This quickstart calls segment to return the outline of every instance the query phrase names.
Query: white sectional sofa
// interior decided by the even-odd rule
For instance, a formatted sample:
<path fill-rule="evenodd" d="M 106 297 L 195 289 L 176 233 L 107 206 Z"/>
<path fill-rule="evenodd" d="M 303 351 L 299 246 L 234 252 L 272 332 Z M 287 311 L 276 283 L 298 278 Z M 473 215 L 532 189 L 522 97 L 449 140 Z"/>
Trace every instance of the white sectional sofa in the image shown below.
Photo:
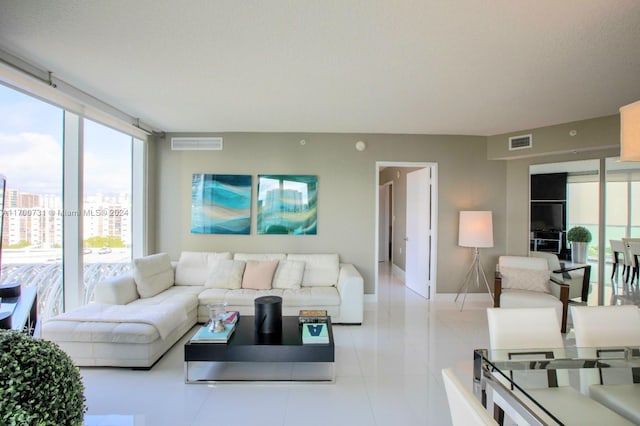
<path fill-rule="evenodd" d="M 264 254 L 217 252 L 183 252 L 177 262 L 171 262 L 167 254 L 162 253 L 134 260 L 132 271 L 98 284 L 94 293 L 94 302 L 46 320 L 42 326 L 42 337 L 55 342 L 70 355 L 78 366 L 150 367 L 176 342 L 198 322 L 203 323 L 209 320 L 208 305 L 225 302 L 228 310 L 238 310 L 241 315 L 253 315 L 255 298 L 267 295 L 277 295 L 283 298 L 282 315 L 297 315 L 300 309 L 326 309 L 335 324 L 361 324 L 363 316 L 363 278 L 353 265 L 340 263 L 338 254 L 290 254 L 280 253 Z"/>

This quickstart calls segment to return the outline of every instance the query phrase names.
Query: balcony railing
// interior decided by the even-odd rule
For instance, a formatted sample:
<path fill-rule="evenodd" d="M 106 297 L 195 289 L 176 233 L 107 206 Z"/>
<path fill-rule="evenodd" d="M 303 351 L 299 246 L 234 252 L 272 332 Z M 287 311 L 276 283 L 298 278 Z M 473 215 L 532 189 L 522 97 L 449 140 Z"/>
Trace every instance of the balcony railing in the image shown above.
<path fill-rule="evenodd" d="M 49 318 L 62 312 L 63 300 L 63 286 L 62 263 L 3 263 L 2 267 L 0 284 L 15 282 L 19 283 L 24 287 L 37 286 L 38 304 L 38 316 L 42 319 Z M 90 302 L 93 298 L 93 291 L 96 284 L 108 278 L 122 274 L 130 269 L 130 262 L 116 262 L 112 263 L 85 263 L 83 272 L 84 290 L 83 300 L 85 304 Z"/>

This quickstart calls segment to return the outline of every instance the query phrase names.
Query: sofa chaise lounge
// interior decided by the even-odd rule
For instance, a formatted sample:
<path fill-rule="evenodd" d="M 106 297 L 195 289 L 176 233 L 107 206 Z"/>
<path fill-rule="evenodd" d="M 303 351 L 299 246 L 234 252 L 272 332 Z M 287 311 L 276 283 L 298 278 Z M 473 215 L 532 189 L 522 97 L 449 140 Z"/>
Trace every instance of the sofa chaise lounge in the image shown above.
<path fill-rule="evenodd" d="M 55 342 L 70 355 L 77 366 L 107 366 L 149 368 L 172 346 L 197 323 L 206 323 L 209 319 L 209 304 L 226 303 L 228 310 L 238 310 L 241 315 L 253 315 L 255 298 L 267 295 L 281 296 L 283 301 L 283 315 L 297 315 L 300 309 L 326 309 L 334 324 L 361 324 L 363 317 L 363 278 L 352 264 L 340 263 L 338 254 L 290 254 L 280 253 L 264 254 L 217 252 L 182 252 L 178 262 L 172 262 L 167 254 L 162 253 L 135 259 L 129 272 L 96 284 L 93 302 L 48 319 L 42 326 L 42 337 Z"/>

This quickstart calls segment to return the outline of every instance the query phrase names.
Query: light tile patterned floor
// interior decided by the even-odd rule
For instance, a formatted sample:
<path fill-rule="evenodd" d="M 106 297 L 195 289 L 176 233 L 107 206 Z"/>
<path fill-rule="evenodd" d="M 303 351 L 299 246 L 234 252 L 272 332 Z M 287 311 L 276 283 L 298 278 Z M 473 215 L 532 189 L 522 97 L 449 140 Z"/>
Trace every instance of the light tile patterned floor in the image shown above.
<path fill-rule="evenodd" d="M 485 308 L 489 304 L 467 300 L 462 312 L 451 302 L 429 302 L 406 289 L 402 283 L 391 277 L 387 265 L 382 265 L 380 275 L 380 290 L 377 303 L 365 305 L 365 320 L 362 326 L 334 326 L 336 346 L 336 380 L 334 384 L 224 384 L 212 386 L 184 383 L 183 345 L 188 336 L 176 345 L 149 371 L 106 368 L 85 368 L 81 370 L 84 379 L 89 412 L 85 423 L 90 426 L 161 426 L 165 425 L 194 426 L 219 424 L 272 426 L 329 425 L 339 426 L 400 425 L 449 425 L 450 421 L 441 375 L 441 368 L 455 367 L 457 373 L 471 388 L 472 352 L 474 348 L 489 346 Z"/>

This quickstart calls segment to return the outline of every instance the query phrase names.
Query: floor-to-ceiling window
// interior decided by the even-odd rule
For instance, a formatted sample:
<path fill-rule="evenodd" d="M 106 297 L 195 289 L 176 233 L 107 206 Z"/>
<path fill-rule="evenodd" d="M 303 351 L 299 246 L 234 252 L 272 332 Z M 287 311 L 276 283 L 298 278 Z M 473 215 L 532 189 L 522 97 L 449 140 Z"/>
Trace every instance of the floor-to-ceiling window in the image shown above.
<path fill-rule="evenodd" d="M 133 137 L 93 121 L 84 119 L 83 156 L 83 205 L 82 225 L 83 265 L 85 285 L 89 290 L 83 295 L 89 299 L 92 293 L 89 289 L 96 283 L 95 276 L 104 277 L 119 273 L 128 267 L 132 256 L 132 159 Z"/>
<path fill-rule="evenodd" d="M 632 162 L 622 162 L 617 158 L 607 158 L 605 163 L 606 171 L 606 217 L 605 240 L 607 247 L 607 265 L 613 265 L 613 259 L 611 247 L 611 240 L 621 240 L 625 238 L 640 238 L 640 166 Z M 634 278 L 629 275 L 622 275 L 623 271 L 619 269 L 617 274 L 613 274 L 612 268 L 608 268 L 606 278 L 611 284 L 613 290 L 605 299 L 605 304 L 638 303 L 639 294 L 631 281 Z"/>
<path fill-rule="evenodd" d="M 6 201 L 3 215 L 2 268 L 0 282 L 19 282 L 22 286 L 37 286 L 40 316 L 46 318 L 63 310 L 66 302 L 73 300 L 72 304 L 85 303 L 91 299 L 93 286 L 102 279 L 120 273 L 129 268 L 132 253 L 141 254 L 142 237 L 140 216 L 143 210 L 142 188 L 144 184 L 143 171 L 144 141 L 0 84 L 0 171 L 7 179 Z M 138 166 L 137 177 L 132 173 L 134 161 Z M 65 298 L 65 292 L 74 294 L 75 299 Z M 134 222 L 138 224 L 138 234 L 133 234 Z"/>
<path fill-rule="evenodd" d="M 62 257 L 64 245 L 62 227 L 64 212 L 62 204 L 63 130 L 63 110 L 47 103 L 0 85 L 0 174 L 6 175 L 7 183 L 3 216 L 2 258 L 1 282 L 18 282 L 22 285 L 37 285 L 41 312 L 58 309 L 62 292 Z"/>
<path fill-rule="evenodd" d="M 598 240 L 599 230 L 599 175 L 597 170 L 586 173 L 569 173 L 567 177 L 567 231 L 576 226 L 582 226 L 588 229 L 592 236 L 592 240 L 589 244 L 588 259 L 597 263 L 599 248 Z M 593 275 L 597 277 L 597 270 L 592 270 Z"/>

